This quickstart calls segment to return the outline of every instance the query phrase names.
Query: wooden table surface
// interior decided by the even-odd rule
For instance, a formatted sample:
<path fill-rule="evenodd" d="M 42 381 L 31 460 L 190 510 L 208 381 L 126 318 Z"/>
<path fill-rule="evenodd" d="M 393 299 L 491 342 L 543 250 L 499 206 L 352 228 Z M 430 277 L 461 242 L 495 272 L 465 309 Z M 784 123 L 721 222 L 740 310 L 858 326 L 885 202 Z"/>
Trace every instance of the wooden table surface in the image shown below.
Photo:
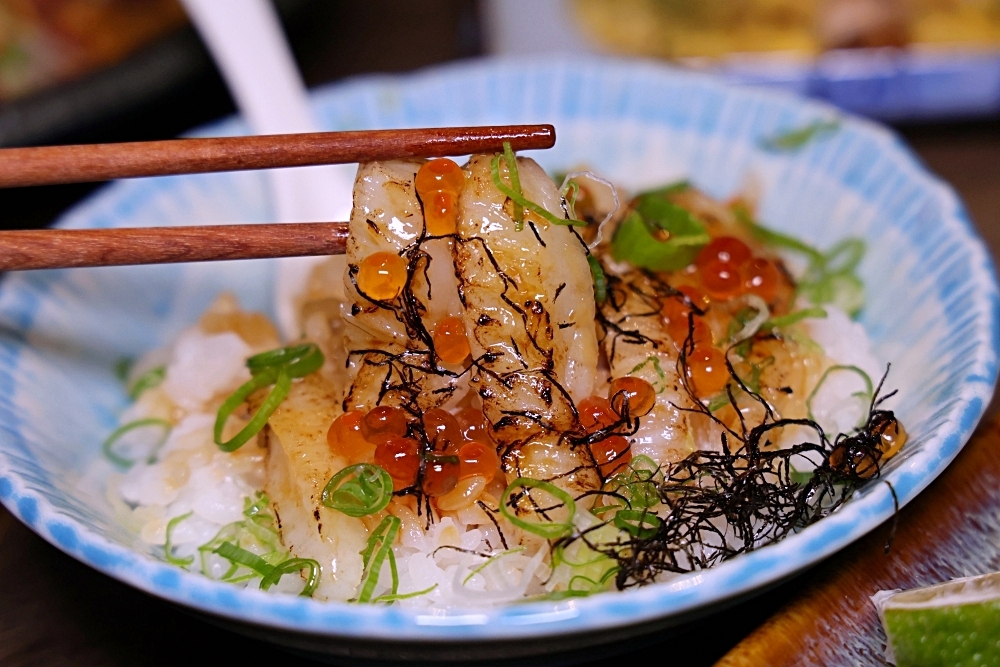
<path fill-rule="evenodd" d="M 135 665 L 174 665 L 213 660 L 229 665 L 272 664 L 289 659 L 281 650 L 210 626 L 163 602 L 156 600 L 87 568 L 44 542 L 0 508 L 0 654 L 0 666 L 52 665 L 100 667 Z M 836 608 L 841 622 L 858 624 L 852 643 L 843 643 L 843 633 L 827 623 L 828 634 L 839 642 L 823 656 L 823 664 L 881 665 L 881 644 L 865 592 L 852 590 L 842 595 L 831 593 L 831 583 L 850 578 L 852 563 L 881 549 L 889 530 L 884 525 L 862 541 L 803 575 L 739 605 L 665 633 L 654 644 L 621 657 L 590 663 L 594 666 L 640 661 L 691 666 L 712 665 L 746 637 L 745 641 L 723 662 L 728 665 L 781 664 L 775 654 L 767 654 L 775 626 L 779 634 L 799 632 L 811 622 L 796 598 L 805 590 L 815 590 Z M 903 128 L 903 132 L 928 166 L 957 187 L 996 258 L 1000 251 L 1000 120 L 951 126 Z M 973 443 L 934 486 L 944 496 L 980 465 L 975 461 L 989 461 L 1000 442 L 997 426 L 981 426 Z M 910 521 L 924 528 L 931 490 L 900 514 L 901 536 Z M 894 554 L 899 558 L 915 546 L 906 541 Z M 781 647 L 784 654 L 805 649 L 792 643 Z M 758 627 L 777 611 L 782 610 L 770 626 Z M 949 521 L 948 513 L 939 513 L 936 522 Z"/>

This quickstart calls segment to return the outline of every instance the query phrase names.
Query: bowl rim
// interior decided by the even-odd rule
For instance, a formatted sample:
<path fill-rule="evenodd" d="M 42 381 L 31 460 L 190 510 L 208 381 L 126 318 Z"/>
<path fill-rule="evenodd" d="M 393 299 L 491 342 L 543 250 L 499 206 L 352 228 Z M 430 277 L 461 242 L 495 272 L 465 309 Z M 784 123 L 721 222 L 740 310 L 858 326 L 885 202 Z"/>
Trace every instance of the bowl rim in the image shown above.
<path fill-rule="evenodd" d="M 894 133 L 877 124 L 780 91 L 735 87 L 705 75 L 682 71 L 652 61 L 590 56 L 566 58 L 491 58 L 430 68 L 414 74 L 365 76 L 326 86 L 313 94 L 313 99 L 336 96 L 364 86 L 408 86 L 439 76 L 480 75 L 526 67 L 577 68 L 583 65 L 613 70 L 626 76 L 665 76 L 706 86 L 725 95 L 742 94 L 761 96 L 836 116 L 870 136 L 932 194 L 941 206 L 943 224 L 948 224 L 975 261 L 971 281 L 982 316 L 977 323 L 979 373 L 961 384 L 961 397 L 941 422 L 933 459 L 929 450 L 918 454 L 927 472 L 909 481 L 903 479 L 904 466 L 891 471 L 885 479 L 901 483 L 894 492 L 886 483 L 869 486 L 834 514 L 788 538 L 703 571 L 695 572 L 647 587 L 558 602 L 533 602 L 490 608 L 442 612 L 324 602 L 239 589 L 175 567 L 110 540 L 59 511 L 26 481 L 12 474 L 5 450 L 0 449 L 0 500 L 12 514 L 62 551 L 106 574 L 154 596 L 219 617 L 294 632 L 345 638 L 432 642 L 503 641 L 613 629 L 676 617 L 726 600 L 747 595 L 810 566 L 866 534 L 892 515 L 897 497 L 900 507 L 913 498 L 947 466 L 971 435 L 986 406 L 986 397 L 996 383 L 1000 301 L 993 263 L 954 190 L 931 173 Z M 20 417 L 10 414 L 0 426 L 0 436 L 19 448 L 31 447 L 19 427 Z M 17 382 L 9 376 L 1 385 L 8 392 Z M 117 184 L 95 196 L 113 197 Z M 10 280 L 5 278 L 0 289 L 10 289 Z"/>

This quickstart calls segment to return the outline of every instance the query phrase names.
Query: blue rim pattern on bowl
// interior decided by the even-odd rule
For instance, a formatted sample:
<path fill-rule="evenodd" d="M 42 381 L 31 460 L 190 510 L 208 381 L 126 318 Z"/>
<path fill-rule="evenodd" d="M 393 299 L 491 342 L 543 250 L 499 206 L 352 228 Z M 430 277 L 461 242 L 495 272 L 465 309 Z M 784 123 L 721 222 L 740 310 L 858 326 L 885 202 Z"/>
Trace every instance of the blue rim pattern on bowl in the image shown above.
<path fill-rule="evenodd" d="M 992 263 L 952 190 L 928 174 L 894 135 L 871 123 L 841 116 L 830 107 L 771 92 L 727 87 L 711 79 L 644 62 L 577 58 L 570 60 L 503 60 L 452 66 L 407 77 L 372 77 L 325 88 L 315 95 L 316 108 L 328 129 L 552 121 L 560 133 L 557 148 L 537 157 L 545 167 L 572 167 L 584 161 L 635 186 L 684 175 L 714 196 L 731 196 L 750 182 L 762 186 L 761 218 L 823 247 L 850 233 L 863 235 L 874 249 L 860 268 L 872 294 L 863 321 L 881 356 L 894 360 L 893 385 L 902 389 L 897 406 L 914 440 L 886 473 L 903 505 L 945 468 L 970 436 L 991 395 L 996 378 L 1000 304 Z M 197 267 L 154 267 L 9 275 L 0 289 L 0 501 L 40 535 L 73 557 L 153 595 L 233 620 L 329 636 L 434 641 L 498 640 L 609 629 L 676 615 L 746 593 L 801 570 L 859 538 L 891 515 L 894 500 L 887 484 L 873 483 L 834 515 L 781 542 L 713 568 L 640 589 L 573 600 L 448 613 L 332 603 L 241 590 L 178 569 L 156 559 L 110 518 L 109 509 L 86 504 L 94 500 L 70 472 L 89 468 L 123 398 L 109 371 L 115 354 L 136 354 L 164 343 L 202 309 L 216 290 L 234 287 L 248 306 L 266 308 L 275 262 Z M 153 179 L 111 185 L 65 218 L 64 226 L 87 227 L 267 220 L 270 212 L 259 173 Z M 839 118 L 840 130 L 787 155 L 762 151 L 759 140 L 817 119 Z M 244 126 L 232 120 L 204 130 L 212 134 L 241 132 Z M 899 261 L 877 262 L 880 247 Z"/>

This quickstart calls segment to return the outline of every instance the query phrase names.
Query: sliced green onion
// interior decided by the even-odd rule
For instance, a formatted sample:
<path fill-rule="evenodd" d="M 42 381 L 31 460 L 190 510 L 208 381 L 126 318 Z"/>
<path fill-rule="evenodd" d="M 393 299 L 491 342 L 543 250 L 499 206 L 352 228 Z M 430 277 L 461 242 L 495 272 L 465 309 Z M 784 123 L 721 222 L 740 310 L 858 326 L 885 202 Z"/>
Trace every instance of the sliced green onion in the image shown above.
<path fill-rule="evenodd" d="M 802 127 L 791 130 L 760 141 L 760 146 L 766 150 L 791 152 L 800 149 L 811 142 L 836 132 L 840 127 L 840 122 L 836 120 L 816 120 Z"/>
<path fill-rule="evenodd" d="M 627 532 L 636 538 L 645 539 L 655 536 L 663 522 L 661 518 L 647 509 L 623 509 L 616 513 L 613 520 L 615 526 Z"/>
<path fill-rule="evenodd" d="M 263 492 L 258 492 L 256 501 L 251 503 L 250 498 L 248 497 L 244 498 L 245 503 L 244 516 L 251 518 L 260 514 L 269 506 L 270 502 L 269 496 Z"/>
<path fill-rule="evenodd" d="M 423 590 L 406 593 L 386 594 L 379 596 L 372 601 L 372 603 L 389 603 L 400 600 L 409 599 L 428 594 L 433 591 L 439 586 L 436 583 L 431 586 Z"/>
<path fill-rule="evenodd" d="M 568 590 L 575 593 L 592 594 L 605 589 L 611 577 L 615 575 L 621 567 L 616 564 L 608 569 L 598 580 L 582 575 L 576 575 L 572 577 L 568 583 Z M 576 582 L 586 582 L 586 587 L 582 588 L 576 588 Z"/>
<path fill-rule="evenodd" d="M 156 453 L 166 440 L 172 428 L 172 424 L 167 420 L 159 418 L 143 418 L 121 425 L 106 438 L 102 445 L 102 451 L 105 457 L 115 464 L 123 468 L 129 468 L 137 462 L 114 452 L 113 447 L 118 440 L 128 433 L 137 429 L 154 426 L 163 428 L 164 432 L 161 438 L 147 457 L 147 462 L 154 463 Z"/>
<path fill-rule="evenodd" d="M 285 368 L 281 368 L 276 374 L 266 371 L 254 377 L 243 385 L 223 403 L 218 412 L 214 430 L 214 441 L 220 449 L 227 452 L 235 451 L 262 430 L 270 417 L 287 396 L 291 388 L 291 380 Z M 250 420 L 234 437 L 227 441 L 223 441 L 223 431 L 228 418 L 256 391 L 271 384 L 275 384 L 264 401 Z"/>
<path fill-rule="evenodd" d="M 646 455 L 640 455 L 633 458 L 624 471 L 618 473 L 607 481 L 606 488 L 625 497 L 630 508 L 647 508 L 655 505 L 661 501 L 657 484 L 658 479 L 663 476 L 659 465 Z"/>
<path fill-rule="evenodd" d="M 172 534 L 176 526 L 184 520 L 190 517 L 194 511 L 189 511 L 188 513 L 174 517 L 168 523 L 166 529 L 166 536 L 164 548 L 165 554 L 165 560 L 169 563 L 181 567 L 186 567 L 190 565 L 194 562 L 194 556 L 189 556 L 184 558 L 180 558 L 173 556 Z"/>
<path fill-rule="evenodd" d="M 324 488 L 321 500 L 324 506 L 352 517 L 360 517 L 376 513 L 384 509 L 392 499 L 393 485 L 391 477 L 387 471 L 374 464 L 361 463 L 344 468 L 330 479 Z"/>
<path fill-rule="evenodd" d="M 633 211 L 619 226 L 612 239 L 612 256 L 619 261 L 627 261 L 635 266 L 656 271 L 680 270 L 693 262 L 699 251 L 711 240 L 703 224 L 688 211 L 660 196 L 647 193 L 637 198 Z"/>
<path fill-rule="evenodd" d="M 824 255 L 820 251 L 796 238 L 767 228 L 755 221 L 747 208 L 742 205 L 733 206 L 733 212 L 737 220 L 750 232 L 751 236 L 767 245 L 782 249 L 794 251 L 807 255 L 812 262 L 824 261 Z"/>
<path fill-rule="evenodd" d="M 145 391 L 155 387 L 162 383 L 165 378 L 166 372 L 165 366 L 158 366 L 147 371 L 137 378 L 128 389 L 128 394 L 131 400 L 137 400 L 140 395 Z"/>
<path fill-rule="evenodd" d="M 252 570 L 258 574 L 267 576 L 271 571 L 273 566 L 269 564 L 261 557 L 226 540 L 216 547 L 213 552 L 235 564 L 244 566 Z"/>
<path fill-rule="evenodd" d="M 560 190 L 560 195 L 565 202 L 569 219 L 577 219 L 575 207 L 580 188 L 579 184 L 570 179 Z"/>
<path fill-rule="evenodd" d="M 252 375 L 256 375 L 267 369 L 285 367 L 291 378 L 303 377 L 312 373 L 322 367 L 324 360 L 323 354 L 315 344 L 310 343 L 282 348 L 258 354 L 248 358 L 246 364 Z"/>
<path fill-rule="evenodd" d="M 530 210 L 554 225 L 562 225 L 585 226 L 587 222 L 578 220 L 570 220 L 556 216 L 543 207 L 527 199 L 519 192 L 504 183 L 499 171 L 499 162 L 505 156 L 498 154 L 491 160 L 491 175 L 495 187 L 515 204 L 515 229 L 520 232 L 523 228 L 523 214 L 519 223 L 516 216 L 519 207 Z M 516 173 L 516 165 L 515 170 L 511 170 L 512 174 Z"/>
<path fill-rule="evenodd" d="M 398 576 L 392 546 L 401 527 L 401 520 L 391 515 L 384 518 L 369 537 L 366 548 L 362 554 L 365 571 L 361 583 L 360 593 L 355 601 L 362 603 L 370 602 L 378 582 L 382 565 L 389 558 L 392 578 L 391 595 L 397 594 L 398 584 Z"/>
<path fill-rule="evenodd" d="M 526 548 L 522 546 L 501 552 L 490 557 L 484 562 L 472 570 L 469 573 L 462 582 L 463 586 L 469 582 L 476 574 L 478 574 L 484 570 L 490 565 L 503 557 L 524 551 Z"/>
<path fill-rule="evenodd" d="M 591 254 L 587 254 L 587 260 L 589 265 L 593 280 L 595 299 L 597 304 L 603 303 L 607 297 L 607 279 L 599 260 Z"/>
<path fill-rule="evenodd" d="M 861 238 L 849 237 L 839 242 L 825 254 L 825 268 L 828 273 L 835 274 L 852 273 L 860 263 L 866 252 L 866 243 Z"/>
<path fill-rule="evenodd" d="M 309 572 L 304 588 L 298 595 L 311 598 L 319 584 L 321 570 L 318 561 L 313 559 L 297 558 L 290 558 L 272 567 L 270 572 L 264 575 L 260 583 L 261 590 L 267 590 L 273 585 L 277 584 L 283 575 L 295 573 L 308 568 Z"/>
<path fill-rule="evenodd" d="M 214 441 L 223 451 L 232 452 L 239 448 L 263 429 L 270 417 L 289 394 L 292 379 L 306 376 L 321 368 L 324 362 L 323 354 L 315 344 L 304 344 L 278 349 L 252 356 L 246 361 L 253 377 L 234 392 L 220 407 L 214 427 Z M 229 441 L 222 440 L 225 425 L 231 415 L 256 391 L 273 384 L 273 388 L 248 423 Z"/>
<path fill-rule="evenodd" d="M 795 238 L 768 229 L 755 222 L 747 209 L 741 205 L 732 209 L 738 221 L 746 227 L 755 238 L 772 246 L 801 253 L 809 258 L 809 266 L 798 284 L 798 292 L 817 306 L 832 303 L 852 316 L 856 316 L 864 306 L 864 284 L 856 274 L 856 270 L 866 251 L 865 242 L 861 239 L 852 237 L 841 241 L 825 254 Z"/>
<path fill-rule="evenodd" d="M 640 371 L 651 363 L 658 378 L 660 385 L 659 389 L 653 384 L 656 393 L 661 393 L 665 390 L 667 385 L 665 372 L 662 368 L 659 357 L 651 354 L 648 358 L 636 366 L 630 371 L 629 375 L 633 375 Z"/>
<path fill-rule="evenodd" d="M 576 503 L 572 496 L 563 490 L 548 482 L 530 478 L 520 477 L 511 482 L 505 490 L 500 502 L 500 508 L 501 514 L 516 526 L 547 539 L 556 539 L 572 533 L 574 528 L 573 519 L 576 508 Z M 537 488 L 559 500 L 567 509 L 567 517 L 564 522 L 542 521 L 527 521 L 517 516 L 509 509 L 508 504 L 513 491 L 520 488 L 527 489 Z"/>
<path fill-rule="evenodd" d="M 770 318 L 761 325 L 761 330 L 779 329 L 785 327 L 795 324 L 807 318 L 826 318 L 828 315 L 826 311 L 819 307 L 813 307 L 800 310 L 781 316 Z"/>
<path fill-rule="evenodd" d="M 865 392 L 855 392 L 854 396 L 866 400 L 864 401 L 869 403 L 874 393 L 874 388 L 873 383 L 869 375 L 862 369 L 853 365 L 833 365 L 826 369 L 819 381 L 813 389 L 806 401 L 807 412 L 810 420 L 817 421 L 813 414 L 812 403 L 816 395 L 829 376 L 836 372 L 849 372 L 854 373 L 861 377 L 865 385 Z M 862 420 L 859 425 L 863 424 L 866 417 L 862 417 Z"/>
<path fill-rule="evenodd" d="M 508 169 L 511 185 L 511 189 L 518 195 L 523 195 L 520 183 L 518 166 L 515 155 L 509 142 L 504 142 L 503 146 L 504 150 L 503 156 Z M 523 231 L 524 214 L 523 205 L 514 200 L 514 217 L 516 225 L 516 231 Z"/>

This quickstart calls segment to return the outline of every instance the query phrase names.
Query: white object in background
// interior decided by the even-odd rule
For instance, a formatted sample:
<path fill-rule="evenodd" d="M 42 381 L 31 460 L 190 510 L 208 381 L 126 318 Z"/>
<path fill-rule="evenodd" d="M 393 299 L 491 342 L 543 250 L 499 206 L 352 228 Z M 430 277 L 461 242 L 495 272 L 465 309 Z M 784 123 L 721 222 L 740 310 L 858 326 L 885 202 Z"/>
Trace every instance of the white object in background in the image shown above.
<path fill-rule="evenodd" d="M 319 131 L 319 126 L 309 104 L 307 92 L 285 37 L 278 17 L 270 0 L 182 0 L 189 15 L 212 54 L 242 114 L 255 134 L 301 133 Z M 273 193 L 276 222 L 344 221 L 350 217 L 355 165 L 279 169 L 267 172 Z M 299 329 L 291 299 L 304 285 L 311 267 L 323 258 L 295 258 L 283 261 L 277 282 L 275 303 L 280 327 L 287 338 L 298 337 Z"/>
<path fill-rule="evenodd" d="M 573 16 L 572 0 L 487 0 L 484 7 L 484 24 L 487 49 L 492 54 L 563 53 L 591 52 L 596 50 L 588 39 L 581 34 L 577 19 Z"/>

